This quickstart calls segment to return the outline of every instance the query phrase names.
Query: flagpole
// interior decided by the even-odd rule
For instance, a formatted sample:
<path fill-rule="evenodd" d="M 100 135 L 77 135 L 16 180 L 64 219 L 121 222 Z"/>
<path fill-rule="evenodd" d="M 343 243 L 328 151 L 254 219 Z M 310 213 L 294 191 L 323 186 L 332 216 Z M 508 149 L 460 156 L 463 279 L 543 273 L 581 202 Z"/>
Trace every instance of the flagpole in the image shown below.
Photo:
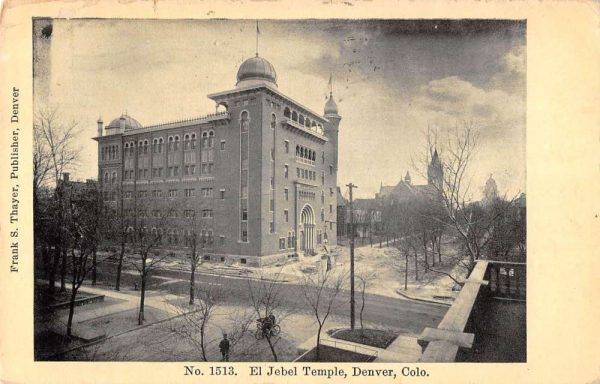
<path fill-rule="evenodd" d="M 258 20 L 256 20 L 256 57 L 258 57 L 258 39 L 259 31 Z"/>

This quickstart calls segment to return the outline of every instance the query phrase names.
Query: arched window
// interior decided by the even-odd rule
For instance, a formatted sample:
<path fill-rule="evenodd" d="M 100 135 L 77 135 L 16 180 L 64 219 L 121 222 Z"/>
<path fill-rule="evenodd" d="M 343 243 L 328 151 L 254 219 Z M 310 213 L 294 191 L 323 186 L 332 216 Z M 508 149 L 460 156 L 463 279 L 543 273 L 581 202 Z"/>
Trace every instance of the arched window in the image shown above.
<path fill-rule="evenodd" d="M 156 139 L 153 139 L 152 144 L 152 152 L 154 153 L 158 153 L 158 139 L 154 138 Z"/>
<path fill-rule="evenodd" d="M 174 138 L 174 150 L 178 150 L 179 148 L 180 137 L 177 135 L 175 135 Z"/>
<path fill-rule="evenodd" d="M 240 124 L 241 122 L 240 126 L 241 132 L 247 132 L 249 129 L 249 115 L 247 111 L 244 111 L 241 113 Z"/>
<path fill-rule="evenodd" d="M 214 146 L 214 131 L 210 130 L 208 134 L 209 138 L 209 148 L 213 148 Z"/>
<path fill-rule="evenodd" d="M 158 140 L 158 153 L 162 153 L 163 142 L 163 138 L 161 136 Z"/>
<path fill-rule="evenodd" d="M 113 171 L 111 175 L 111 184 L 115 184 L 117 179 L 117 175 L 116 171 Z"/>
<path fill-rule="evenodd" d="M 115 159 L 119 158 L 118 157 L 119 151 L 119 147 L 117 146 L 119 145 L 115 146 Z"/>
<path fill-rule="evenodd" d="M 296 149 L 296 156 L 299 156 L 299 147 L 297 144 Z"/>
<path fill-rule="evenodd" d="M 192 133 L 191 136 L 191 148 L 194 149 L 196 148 L 196 133 Z"/>
<path fill-rule="evenodd" d="M 305 125 L 306 127 L 310 127 L 311 125 L 311 120 L 308 118 L 306 118 Z"/>
<path fill-rule="evenodd" d="M 148 140 L 144 140 L 144 146 L 143 153 L 146 154 L 148 153 L 149 142 Z"/>
<path fill-rule="evenodd" d="M 202 134 L 202 147 L 204 148 L 208 148 L 208 132 L 204 131 Z"/>
<path fill-rule="evenodd" d="M 185 134 L 184 137 L 184 150 L 186 150 L 190 149 L 190 136 L 187 134 Z"/>
<path fill-rule="evenodd" d="M 129 153 L 129 143 L 125 143 L 124 146 L 124 153 L 127 154 Z"/>
<path fill-rule="evenodd" d="M 296 111 L 293 111 L 292 114 L 292 120 L 296 122 L 298 121 L 298 115 Z"/>
<path fill-rule="evenodd" d="M 129 151 L 130 156 L 133 156 L 135 152 L 135 142 L 131 142 L 130 145 L 130 153 Z"/>
<path fill-rule="evenodd" d="M 302 125 L 306 124 L 305 123 L 305 119 L 303 115 L 301 114 L 300 114 L 298 122 Z"/>
<path fill-rule="evenodd" d="M 104 183 L 107 184 L 109 183 L 109 172 L 105 172 L 104 175 Z"/>
<path fill-rule="evenodd" d="M 138 155 L 141 154 L 142 154 L 143 148 L 143 141 L 140 140 L 138 143 Z"/>
<path fill-rule="evenodd" d="M 169 151 L 173 151 L 174 149 L 174 140 L 173 136 L 169 136 L 168 139 L 168 147 Z"/>
<path fill-rule="evenodd" d="M 289 118 L 291 117 L 291 112 L 289 108 L 287 106 L 284 110 L 284 117 Z"/>
<path fill-rule="evenodd" d="M 272 114 L 271 117 L 271 124 L 270 122 L 271 129 L 275 129 L 276 127 L 276 118 L 275 114 Z"/>

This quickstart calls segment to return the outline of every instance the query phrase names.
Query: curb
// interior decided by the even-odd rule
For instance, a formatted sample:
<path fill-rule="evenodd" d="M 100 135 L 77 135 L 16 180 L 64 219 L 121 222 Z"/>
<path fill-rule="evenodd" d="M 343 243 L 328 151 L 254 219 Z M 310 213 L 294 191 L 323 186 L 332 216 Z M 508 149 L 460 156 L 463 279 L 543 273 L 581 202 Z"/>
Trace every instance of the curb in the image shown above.
<path fill-rule="evenodd" d="M 418 298 L 412 297 L 403 293 L 396 289 L 396 293 L 404 298 L 409 300 L 433 304 L 442 305 L 449 307 L 453 304 L 451 304 L 445 302 L 427 299 Z"/>

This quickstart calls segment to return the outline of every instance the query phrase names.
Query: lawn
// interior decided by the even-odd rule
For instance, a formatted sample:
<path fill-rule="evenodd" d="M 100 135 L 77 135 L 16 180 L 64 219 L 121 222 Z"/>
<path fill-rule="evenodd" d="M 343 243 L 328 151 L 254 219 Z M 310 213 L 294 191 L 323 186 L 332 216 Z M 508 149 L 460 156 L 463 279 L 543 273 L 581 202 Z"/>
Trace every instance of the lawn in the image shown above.
<path fill-rule="evenodd" d="M 331 347 L 324 345 L 320 345 L 320 357 L 318 361 L 316 358 L 316 347 L 305 354 L 299 359 L 296 361 L 301 362 L 367 362 L 371 362 L 377 357 L 362 354 L 354 352 Z"/>
<path fill-rule="evenodd" d="M 357 329 L 353 330 L 349 329 L 343 329 L 336 332 L 332 333 L 331 337 L 334 338 L 361 344 L 367 345 L 378 348 L 385 349 L 396 339 L 399 333 L 391 330 L 367 329 Z"/>

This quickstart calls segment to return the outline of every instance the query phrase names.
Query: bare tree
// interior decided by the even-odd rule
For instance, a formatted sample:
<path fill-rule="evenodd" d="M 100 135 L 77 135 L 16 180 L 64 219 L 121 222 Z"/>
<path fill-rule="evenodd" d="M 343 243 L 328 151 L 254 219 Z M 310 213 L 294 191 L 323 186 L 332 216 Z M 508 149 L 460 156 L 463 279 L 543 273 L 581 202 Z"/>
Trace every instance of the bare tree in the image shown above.
<path fill-rule="evenodd" d="M 41 187 L 47 184 L 54 188 L 53 200 L 56 207 L 62 206 L 64 201 L 59 186 L 63 174 L 76 166 L 80 152 L 80 148 L 76 146 L 77 123 L 65 123 L 57 108 L 45 108 L 36 112 L 34 122 L 34 190 L 34 209 L 39 208 L 39 194 Z M 53 238 L 54 242 L 50 248 L 53 249 L 53 261 L 45 264 L 49 267 L 48 274 L 49 290 L 54 291 L 55 278 L 59 263 L 62 259 L 61 276 L 61 290 L 65 290 L 66 266 L 66 251 L 62 249 L 62 243 L 67 235 L 59 227 L 56 234 Z M 58 209 L 53 212 L 54 218 L 58 223 L 63 222 L 62 211 Z"/>
<path fill-rule="evenodd" d="M 134 255 L 132 259 L 127 261 L 135 268 L 139 275 L 141 280 L 140 289 L 140 302 L 138 318 L 138 324 L 142 326 L 144 319 L 144 307 L 146 290 L 149 277 L 154 273 L 157 268 L 161 266 L 163 261 L 171 255 L 168 252 L 157 249 L 163 242 L 163 232 L 162 230 L 177 213 L 178 204 L 174 201 L 166 202 L 165 206 L 167 210 L 154 210 L 159 212 L 157 217 L 152 220 L 148 219 L 148 209 L 151 205 L 151 201 L 146 198 L 136 198 L 134 204 L 133 217 L 129 217 L 130 223 L 132 223 L 130 237 Z M 177 234 L 168 233 L 168 237 L 175 236 L 174 243 L 179 243 Z M 155 227 L 147 228 L 152 225 Z"/>
<path fill-rule="evenodd" d="M 223 302 L 229 294 L 229 291 L 223 283 L 219 275 L 215 281 L 201 285 L 202 286 L 195 288 L 197 298 L 195 306 L 185 305 L 181 302 L 176 304 L 176 310 L 181 314 L 184 321 L 184 325 L 174 330 L 183 336 L 193 344 L 201 353 L 203 361 L 209 361 L 207 357 L 207 349 L 206 330 L 216 310 Z M 236 343 L 242 335 L 240 333 L 230 336 L 230 343 Z"/>
<path fill-rule="evenodd" d="M 278 340 L 278 332 L 265 331 L 261 326 L 259 320 L 267 318 L 272 314 L 279 322 L 293 312 L 291 308 L 286 308 L 282 295 L 282 287 L 280 276 L 281 270 L 274 275 L 268 279 L 261 275 L 259 279 L 254 280 L 248 279 L 247 284 L 250 303 L 254 312 L 258 317 L 257 323 L 256 338 L 260 339 L 264 338 L 267 342 L 271 351 L 274 361 L 279 361 L 275 347 Z M 271 327 L 277 327 L 279 330 L 279 324 L 271 324 Z"/>
<path fill-rule="evenodd" d="M 100 193 L 94 183 L 88 183 L 84 186 L 71 183 L 65 183 L 60 186 L 62 196 L 65 198 L 63 224 L 67 236 L 64 240 L 63 249 L 70 252 L 71 293 L 67 326 L 67 336 L 72 336 L 72 324 L 77 293 L 86 277 L 93 267 L 90 259 L 97 248 L 100 239 L 101 227 L 105 221 L 103 219 L 105 211 Z"/>
<path fill-rule="evenodd" d="M 334 269 L 329 271 L 320 271 L 311 275 L 305 275 L 302 289 L 305 301 L 317 321 L 318 325 L 316 349 L 316 360 L 320 361 L 320 343 L 322 330 L 333 309 L 342 303 L 336 303 L 336 299 L 342 290 L 347 279 L 347 274 L 338 270 Z"/>
<path fill-rule="evenodd" d="M 361 306 L 359 312 L 359 317 L 361 333 L 362 334 L 364 333 L 363 314 L 365 307 L 366 301 L 365 297 L 367 288 L 371 285 L 372 281 L 376 278 L 376 273 L 373 271 L 359 270 L 356 276 L 358 280 L 361 300 Z"/>

